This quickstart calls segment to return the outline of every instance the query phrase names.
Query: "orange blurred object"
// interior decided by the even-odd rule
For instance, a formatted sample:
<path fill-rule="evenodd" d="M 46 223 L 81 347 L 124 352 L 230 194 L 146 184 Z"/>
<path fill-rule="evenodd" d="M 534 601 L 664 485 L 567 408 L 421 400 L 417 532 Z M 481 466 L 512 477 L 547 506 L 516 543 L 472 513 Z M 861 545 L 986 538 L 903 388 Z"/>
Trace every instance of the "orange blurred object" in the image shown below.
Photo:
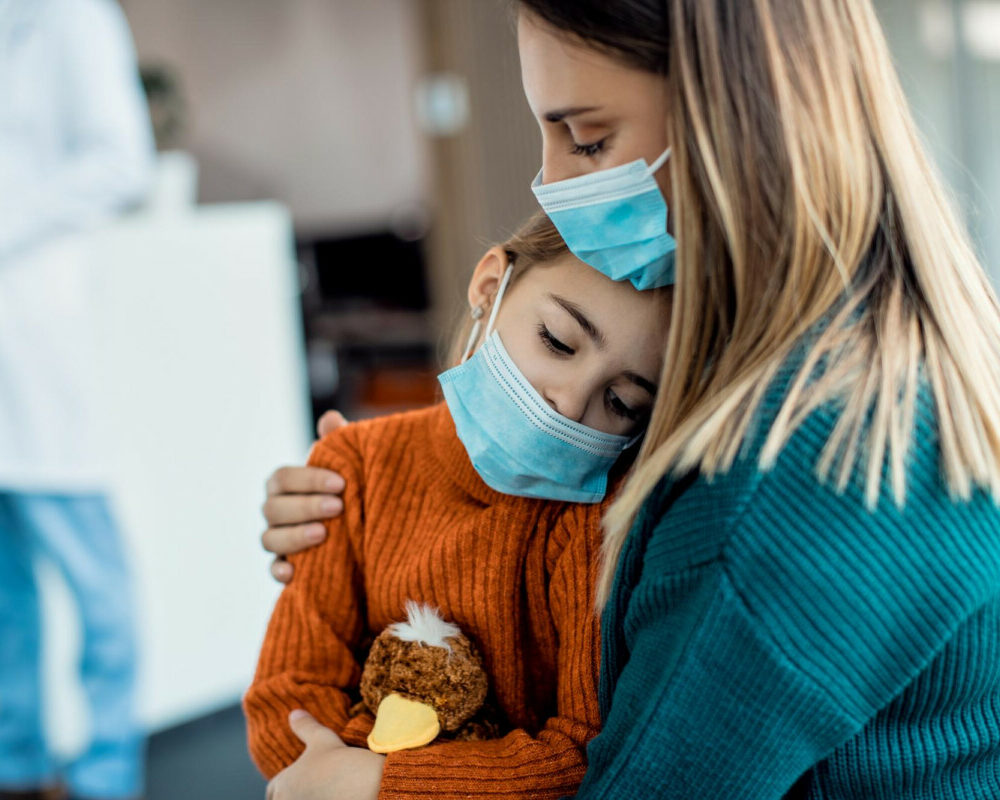
<path fill-rule="evenodd" d="M 401 409 L 421 407 L 433 404 L 440 398 L 436 371 L 428 368 L 397 368 L 374 369 L 364 377 L 358 399 L 359 404 L 369 409 Z"/>

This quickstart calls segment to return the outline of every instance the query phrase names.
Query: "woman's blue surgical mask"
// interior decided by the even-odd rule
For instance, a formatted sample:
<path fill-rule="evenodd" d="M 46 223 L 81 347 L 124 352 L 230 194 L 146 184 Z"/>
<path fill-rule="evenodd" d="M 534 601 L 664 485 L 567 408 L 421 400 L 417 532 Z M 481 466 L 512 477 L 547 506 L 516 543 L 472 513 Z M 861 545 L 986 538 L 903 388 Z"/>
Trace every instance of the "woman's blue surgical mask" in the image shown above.
<path fill-rule="evenodd" d="M 637 439 L 598 431 L 561 415 L 538 393 L 510 358 L 497 332 L 491 332 L 498 308 L 511 273 L 508 267 L 487 327 L 484 342 L 473 356 L 438 377 L 457 432 L 478 474 L 494 490 L 506 494 L 583 503 L 597 503 L 606 495 L 609 472 L 623 451 Z"/>
<path fill-rule="evenodd" d="M 675 280 L 674 263 L 676 241 L 667 231 L 667 204 L 654 176 L 670 156 L 669 147 L 650 167 L 643 158 L 617 167 L 543 185 L 541 170 L 532 183 L 532 191 L 574 255 L 615 281 L 630 280 L 637 289 L 642 290 L 673 284 Z"/>

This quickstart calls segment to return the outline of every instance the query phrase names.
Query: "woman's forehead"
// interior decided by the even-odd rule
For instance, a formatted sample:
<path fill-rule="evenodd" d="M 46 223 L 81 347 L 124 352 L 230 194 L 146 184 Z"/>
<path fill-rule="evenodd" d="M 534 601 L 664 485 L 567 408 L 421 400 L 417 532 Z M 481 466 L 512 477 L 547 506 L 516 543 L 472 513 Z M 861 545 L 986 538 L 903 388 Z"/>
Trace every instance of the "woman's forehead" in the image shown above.
<path fill-rule="evenodd" d="M 559 34 L 544 23 L 537 22 L 529 14 L 522 13 L 519 19 L 518 38 L 524 90 L 533 111 L 539 115 L 553 110 L 556 105 L 579 105 L 605 84 L 621 86 L 621 81 L 635 71 L 618 62 L 608 55 Z"/>

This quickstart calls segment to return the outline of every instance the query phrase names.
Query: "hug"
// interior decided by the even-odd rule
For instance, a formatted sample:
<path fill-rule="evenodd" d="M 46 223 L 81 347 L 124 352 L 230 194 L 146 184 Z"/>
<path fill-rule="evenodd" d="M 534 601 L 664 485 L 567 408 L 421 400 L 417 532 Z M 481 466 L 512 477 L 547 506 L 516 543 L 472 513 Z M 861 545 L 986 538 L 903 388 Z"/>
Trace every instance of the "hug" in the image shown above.
<path fill-rule="evenodd" d="M 1000 315 L 995 294 L 921 145 L 869 1 L 750 2 L 520 0 L 515 11 L 524 93 L 542 134 L 541 168 L 531 186 L 541 210 L 510 239 L 489 248 L 471 273 L 466 314 L 434 407 L 357 423 L 327 417 L 307 467 L 279 470 L 269 484 L 267 548 L 281 556 L 272 569 L 284 583 L 245 702 L 250 749 L 275 798 L 523 797 L 955 800 L 1000 797 Z M 341 485 L 342 513 L 319 520 L 313 499 Z"/>

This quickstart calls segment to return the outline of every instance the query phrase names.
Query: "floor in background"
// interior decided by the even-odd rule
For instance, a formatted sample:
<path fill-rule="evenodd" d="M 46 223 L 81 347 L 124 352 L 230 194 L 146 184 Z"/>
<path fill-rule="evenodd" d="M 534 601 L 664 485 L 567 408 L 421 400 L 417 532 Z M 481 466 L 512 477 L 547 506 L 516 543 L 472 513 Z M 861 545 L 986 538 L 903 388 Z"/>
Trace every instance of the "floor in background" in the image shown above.
<path fill-rule="evenodd" d="M 241 709 L 235 706 L 153 735 L 148 743 L 147 800 L 264 800 L 266 784 L 251 762 L 247 753 L 244 722 Z"/>

